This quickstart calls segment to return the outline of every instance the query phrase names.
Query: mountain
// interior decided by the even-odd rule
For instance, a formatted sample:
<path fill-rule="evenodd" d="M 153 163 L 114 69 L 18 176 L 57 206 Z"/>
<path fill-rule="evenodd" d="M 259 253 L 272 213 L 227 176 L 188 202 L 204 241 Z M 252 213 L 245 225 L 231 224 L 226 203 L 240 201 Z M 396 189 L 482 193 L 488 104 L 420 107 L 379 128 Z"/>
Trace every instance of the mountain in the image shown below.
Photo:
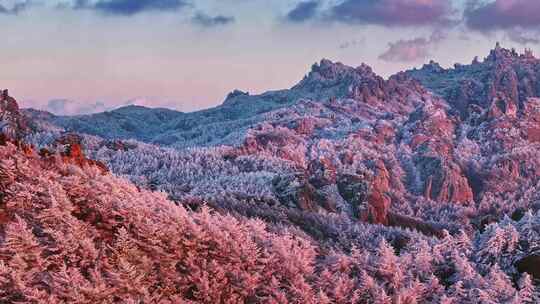
<path fill-rule="evenodd" d="M 399 73 L 386 80 L 378 76 L 366 65 L 354 68 L 324 60 L 314 65 L 308 75 L 293 88 L 254 96 L 238 91 L 232 92 L 221 106 L 203 111 L 187 113 L 133 106 L 89 116 L 61 117 L 27 110 L 36 125 L 45 126 L 31 140 L 37 145 L 46 145 L 65 131 L 92 135 L 85 138 L 89 155 L 108 164 L 113 172 L 126 176 L 140 185 L 166 191 L 174 200 L 192 196 L 204 198 L 217 208 L 230 209 L 229 195 L 240 210 L 244 200 L 253 199 L 269 205 L 272 214 L 284 208 L 310 212 L 329 212 L 393 226 L 422 228 L 428 234 L 440 235 L 443 228 L 452 231 L 481 229 L 506 214 L 518 216 L 522 210 L 540 208 L 529 198 L 537 196 L 536 184 L 539 180 L 538 145 L 540 130 L 540 87 L 537 80 L 539 61 L 529 52 L 522 54 L 496 46 L 482 63 L 476 59 L 469 65 L 457 65 L 452 69 L 444 69 L 433 62 L 420 69 Z M 122 143 L 128 137 L 136 140 Z"/>
<path fill-rule="evenodd" d="M 238 144 L 238 138 L 243 136 L 248 129 L 263 120 L 267 112 L 292 105 L 299 99 L 324 100 L 331 98 L 342 98 L 354 93 L 354 87 L 359 87 L 365 84 L 366 79 L 372 79 L 376 82 L 381 82 L 382 78 L 376 76 L 368 66 L 364 65 L 357 68 L 352 68 L 339 63 L 333 63 L 328 60 L 323 60 L 318 64 L 313 65 L 311 72 L 299 83 L 289 90 L 272 91 L 257 95 L 251 95 L 237 90 L 230 93 L 222 105 L 214 108 L 191 113 L 184 113 L 163 109 L 151 109 L 138 106 L 128 106 L 115 110 L 97 114 L 76 116 L 51 116 L 47 121 L 67 130 L 94 135 L 109 139 L 119 138 L 126 139 L 130 138 L 152 143 L 180 148 L 195 146 L 212 146 L 224 144 Z M 31 112 L 26 113 L 31 116 Z"/>
<path fill-rule="evenodd" d="M 491 115 L 498 115 L 498 111 L 510 115 L 518 110 L 523 111 L 529 98 L 540 96 L 539 78 L 540 74 L 540 64 L 538 59 L 533 56 L 532 51 L 526 50 L 524 54 L 518 54 L 514 49 L 510 50 L 502 48 L 498 44 L 481 63 L 476 57 L 470 65 L 457 64 L 451 69 L 443 69 L 436 62 L 431 62 L 420 69 L 407 71 L 408 74 L 417 79 L 427 88 L 443 97 L 465 118 L 473 112 L 477 112 L 479 108 L 496 112 Z"/>
<path fill-rule="evenodd" d="M 148 191 L 110 173 L 80 152 L 82 136 L 70 133 L 54 141 L 63 152 L 41 150 L 39 154 L 31 147 L 15 139 L 4 139 L 0 144 L 0 301 L 7 303 L 351 303 L 473 303 L 479 300 L 497 303 L 532 303 L 536 301 L 537 288 L 528 272 L 536 275 L 537 256 L 527 254 L 527 249 L 540 239 L 535 228 L 540 222 L 540 214 L 525 213 L 520 221 L 504 220 L 470 236 L 462 231 L 454 235 L 444 232 L 437 238 L 406 229 L 391 228 L 322 213 L 288 213 L 290 226 L 284 222 L 252 219 L 231 209 L 227 212 L 199 205 L 196 209 L 193 200 L 169 201 L 163 193 Z M 0 99 L 2 117 L 21 114 L 13 98 Z M 360 180 L 348 175 L 342 193 L 353 191 Z M 320 187 L 320 180 L 309 180 L 313 187 Z M 301 223 L 310 230 L 294 229 Z"/>
<path fill-rule="evenodd" d="M 211 283 L 245 302 L 345 303 L 353 297 L 360 303 L 418 302 L 423 303 L 477 303 L 479 298 L 489 303 L 534 303 L 537 292 L 530 279 L 540 279 L 539 257 L 540 187 L 540 61 L 529 52 L 522 54 L 496 46 L 484 60 L 445 69 L 433 62 L 419 69 L 404 71 L 383 80 L 366 65 L 354 68 L 324 60 L 314 65 L 306 77 L 291 89 L 254 95 L 234 90 L 219 107 L 192 113 L 132 106 L 94 115 L 64 117 L 33 110 L 20 111 L 12 104 L 6 115 L 28 121 L 28 125 L 9 123 L 19 138 L 10 140 L 42 148 L 36 157 L 28 145 L 7 144 L 10 150 L 19 145 L 22 157 L 56 159 L 76 172 L 97 166 L 105 177 L 111 173 L 127 179 L 142 191 L 159 191 L 168 198 L 159 204 L 176 205 L 189 213 L 195 230 L 209 236 L 210 244 L 224 244 L 211 237 L 215 231 L 228 231 L 222 238 L 236 240 L 228 229 L 249 233 L 238 240 L 253 239 L 264 261 L 274 249 L 293 254 L 276 258 L 268 268 L 299 276 L 257 279 L 254 289 L 232 283 L 247 277 L 233 266 L 217 266 L 204 260 L 193 270 L 204 278 L 218 277 L 225 283 Z M 197 276 L 199 285 L 177 292 L 195 302 L 218 303 L 207 280 Z M 143 235 L 161 229 L 142 225 L 132 232 L 138 246 L 146 251 L 151 238 Z M 201 228 L 200 212 L 215 213 L 216 221 L 238 220 L 240 224 L 225 229 L 213 221 Z M 125 190 L 98 190 L 116 196 L 105 200 L 110 210 Z M 282 243 L 282 237 L 308 245 L 296 250 Z M 230 285 L 255 292 L 239 295 L 224 286 Z M 281 264 L 306 266 L 295 270 L 279 268 Z M 85 178 L 81 184 L 67 193 L 93 183 Z M 269 300 L 269 294 L 280 294 L 278 299 Z M 136 213 L 141 214 L 160 212 L 154 209 Z M 276 245 L 265 239 L 280 239 Z M 130 201 L 138 195 L 126 193 Z M 106 184 L 102 189 L 117 189 Z M 239 252 L 232 241 L 232 251 Z M 208 259 L 220 261 L 216 255 Z"/>

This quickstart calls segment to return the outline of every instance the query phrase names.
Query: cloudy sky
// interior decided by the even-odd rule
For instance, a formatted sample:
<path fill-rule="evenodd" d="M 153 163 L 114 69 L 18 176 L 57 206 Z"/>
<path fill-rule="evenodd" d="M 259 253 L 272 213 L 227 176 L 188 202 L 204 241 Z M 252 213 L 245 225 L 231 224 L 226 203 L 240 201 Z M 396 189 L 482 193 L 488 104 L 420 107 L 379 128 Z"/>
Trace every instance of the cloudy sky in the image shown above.
<path fill-rule="evenodd" d="M 405 68 L 420 66 L 431 58 L 448 67 L 456 62 L 469 63 L 476 54 L 483 58 L 498 40 L 506 47 L 538 49 L 540 34 L 540 1 L 534 0 L 186 0 L 0 0 L 0 32 L 2 36 L 0 59 L 0 87 L 7 88 L 25 106 L 41 107 L 60 113 L 73 114 L 107 109 L 113 106 L 132 103 L 150 106 L 160 106 L 189 111 L 210 107 L 221 103 L 228 92 L 236 88 L 253 93 L 290 87 L 301 79 L 313 63 L 325 58 L 355 66 L 365 62 L 372 66 L 377 73 L 387 76 Z"/>

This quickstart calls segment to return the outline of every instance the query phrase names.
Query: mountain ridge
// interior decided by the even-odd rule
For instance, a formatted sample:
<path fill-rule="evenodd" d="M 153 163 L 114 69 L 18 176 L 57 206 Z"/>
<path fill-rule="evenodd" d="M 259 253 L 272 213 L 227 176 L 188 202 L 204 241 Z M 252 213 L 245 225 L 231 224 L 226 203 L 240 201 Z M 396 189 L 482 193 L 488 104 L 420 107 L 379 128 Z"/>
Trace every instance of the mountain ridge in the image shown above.
<path fill-rule="evenodd" d="M 186 113 L 179 112 L 174 110 L 140 108 L 150 115 L 157 115 L 161 112 L 173 113 L 171 120 L 165 122 L 161 128 L 144 128 L 155 131 L 143 137 L 138 137 L 136 132 L 130 132 L 123 127 L 99 129 L 98 127 L 103 125 L 102 116 L 125 112 L 130 109 L 125 107 L 101 113 L 75 116 L 59 116 L 49 117 L 49 121 L 68 130 L 96 135 L 108 138 L 119 137 L 127 139 L 131 136 L 135 139 L 173 146 L 183 147 L 191 145 L 199 145 L 207 143 L 207 145 L 232 144 L 235 143 L 220 138 L 229 138 L 237 132 L 242 133 L 246 131 L 248 127 L 260 121 L 262 116 L 268 112 L 292 105 L 301 99 L 319 101 L 324 101 L 333 98 L 345 98 L 357 94 L 361 94 L 360 89 L 369 90 L 368 86 L 377 86 L 386 80 L 374 73 L 370 67 L 364 64 L 356 68 L 350 67 L 338 62 L 335 63 L 323 58 L 319 63 L 313 65 L 311 71 L 297 84 L 289 89 L 270 91 L 257 95 L 253 95 L 237 90 L 230 93 L 222 104 L 212 108 Z M 223 131 L 216 135 L 217 140 L 208 140 L 204 138 L 196 138 L 199 134 L 204 132 L 205 125 Z M 388 80 L 403 77 L 398 74 L 393 76 Z M 186 144 L 175 145 L 175 143 L 185 141 Z M 226 123 L 221 129 L 220 123 Z M 368 95 L 374 92 L 363 92 Z M 99 122 L 92 121 L 95 117 Z M 30 110 L 28 114 L 33 115 Z"/>

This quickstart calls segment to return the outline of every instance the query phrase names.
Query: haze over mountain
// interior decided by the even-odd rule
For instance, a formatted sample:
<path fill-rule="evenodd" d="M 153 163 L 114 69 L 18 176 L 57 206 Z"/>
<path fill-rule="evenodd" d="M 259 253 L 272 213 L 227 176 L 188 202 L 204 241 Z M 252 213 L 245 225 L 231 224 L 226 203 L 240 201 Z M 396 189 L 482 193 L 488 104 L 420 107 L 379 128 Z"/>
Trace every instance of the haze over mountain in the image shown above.
<path fill-rule="evenodd" d="M 91 115 L 61 116 L 30 109 L 21 111 L 6 91 L 0 100 L 3 137 L 0 141 L 0 188 L 8 194 L 0 197 L 1 224 L 7 241 L 0 243 L 4 266 L 0 267 L 4 301 L 68 301 L 78 296 L 87 301 L 118 302 L 127 299 L 137 302 L 252 303 L 532 303 L 538 302 L 540 218 L 540 61 L 528 50 L 522 54 L 498 45 L 482 60 L 475 59 L 469 64 L 445 69 L 435 62 L 382 79 L 366 64 L 355 68 L 327 60 L 314 64 L 308 74 L 292 88 L 255 95 L 236 90 L 228 95 L 221 106 L 191 113 L 131 106 Z M 67 291 L 59 286 L 69 278 L 79 287 Z M 96 255 L 102 257 L 98 264 L 90 263 Z"/>

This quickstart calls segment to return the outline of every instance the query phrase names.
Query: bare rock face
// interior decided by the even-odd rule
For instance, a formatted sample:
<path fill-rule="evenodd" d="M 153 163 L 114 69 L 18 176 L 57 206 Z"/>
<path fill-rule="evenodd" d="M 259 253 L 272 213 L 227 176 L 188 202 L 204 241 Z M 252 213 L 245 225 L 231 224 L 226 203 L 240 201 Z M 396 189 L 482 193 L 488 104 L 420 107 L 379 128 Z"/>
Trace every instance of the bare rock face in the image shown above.
<path fill-rule="evenodd" d="M 459 129 L 460 119 L 458 115 L 453 115 L 452 110 L 444 101 L 436 99 L 425 103 L 410 114 L 409 118 L 405 125 L 406 141 L 413 152 L 415 166 L 419 176 L 421 187 L 420 191 L 425 198 L 436 201 L 459 203 L 468 203 L 473 201 L 473 192 L 464 171 L 454 160 L 456 134 Z"/>
<path fill-rule="evenodd" d="M 56 149 L 59 150 L 61 156 L 64 163 L 73 164 L 80 167 L 92 166 L 97 167 L 101 172 L 105 173 L 109 171 L 107 166 L 102 162 L 90 159 L 87 158 L 83 150 L 83 141 L 81 136 L 77 134 L 71 133 L 67 133 L 59 138 L 55 141 Z M 48 151 L 42 151 L 43 157 L 48 157 L 49 154 Z"/>
<path fill-rule="evenodd" d="M 256 129 L 250 130 L 250 133 L 246 137 L 243 144 L 232 153 L 237 156 L 239 155 L 262 154 L 272 155 L 284 159 L 294 162 L 300 168 L 305 166 L 305 159 L 304 155 L 305 151 L 304 142 L 301 136 L 295 132 L 283 126 L 274 126 L 265 124 Z"/>
<path fill-rule="evenodd" d="M 367 198 L 368 206 L 367 213 L 360 216 L 361 219 L 376 223 L 384 224 L 388 224 L 388 213 L 390 209 L 391 200 L 388 194 L 390 190 L 390 175 L 385 165 L 380 159 L 371 164 L 372 170 L 374 174 L 371 178 L 371 188 Z"/>
<path fill-rule="evenodd" d="M 506 116 L 513 118 L 515 118 L 517 113 L 517 105 L 515 101 L 503 96 L 498 95 L 498 96 L 494 98 L 488 111 L 488 119 L 494 119 Z"/>
<path fill-rule="evenodd" d="M 367 199 L 368 203 L 367 208 L 364 212 L 360 212 L 360 219 L 367 222 L 388 225 L 388 212 L 390 207 L 391 201 L 388 195 L 382 191 L 378 189 L 373 189 L 369 195 Z"/>
<path fill-rule="evenodd" d="M 382 176 L 377 176 L 371 184 L 368 178 L 354 174 L 343 174 L 338 177 L 337 184 L 340 195 L 351 205 L 354 215 L 362 221 L 381 224 L 388 224 L 388 213 L 391 201 L 386 192 L 388 191 L 388 184 L 386 178 Z"/>
<path fill-rule="evenodd" d="M 496 221 L 504 214 L 512 214 L 508 206 L 518 201 L 535 197 L 534 189 L 540 180 L 540 106 L 540 61 L 529 54 L 521 55 L 498 46 L 482 61 L 477 59 L 471 64 L 445 69 L 433 61 L 421 69 L 398 73 L 386 80 L 375 74 L 369 66 L 363 65 L 355 68 L 325 60 L 313 65 L 309 74 L 292 89 L 266 93 L 257 96 L 238 91 L 230 94 L 223 108 L 218 107 L 197 116 L 185 113 L 175 125 L 192 132 L 235 139 L 221 156 L 225 162 L 237 160 L 240 156 L 278 165 L 263 173 L 278 175 L 267 189 L 274 200 L 280 200 L 278 206 L 311 212 L 339 212 L 344 209 L 351 210 L 355 220 L 411 228 L 432 235 L 440 235 L 441 227 L 432 226 L 433 215 L 452 210 L 474 210 L 469 213 L 458 211 L 447 218 L 445 224 L 468 230 L 483 226 L 483 222 Z M 78 140 L 63 140 L 70 150 L 62 151 L 72 162 L 83 163 L 84 155 Z M 121 142 L 110 142 L 106 145 L 113 150 L 130 149 Z M 238 133 L 215 131 L 224 125 L 240 127 Z M 180 147 L 185 137 L 170 133 Z M 328 192 L 341 196 L 339 204 Z M 482 209 L 489 209 L 490 216 L 485 216 Z M 344 199 L 348 208 L 340 207 Z M 243 112 L 256 114 L 243 116 Z"/>
<path fill-rule="evenodd" d="M 364 177 L 359 175 L 353 174 L 340 174 L 337 179 L 337 184 L 340 195 L 351 205 L 354 213 L 359 218 L 360 211 L 366 209 L 365 205 L 367 204 L 368 190 L 369 185 Z"/>
<path fill-rule="evenodd" d="M 523 115 L 520 119 L 520 129 L 523 137 L 531 142 L 540 142 L 540 98 L 529 98 L 524 105 L 523 112 L 522 110 Z"/>
<path fill-rule="evenodd" d="M 428 65 L 419 70 L 408 71 L 407 73 L 413 77 L 420 80 L 426 86 L 442 96 L 455 108 L 460 112 L 461 118 L 466 119 L 471 115 L 470 105 L 477 105 L 485 109 L 490 109 L 489 117 L 494 118 L 504 115 L 516 115 L 516 111 L 524 108 L 528 98 L 538 96 L 540 88 L 537 84 L 540 74 L 538 67 L 538 60 L 529 53 L 519 54 L 515 51 L 496 46 L 482 62 L 477 61 L 470 65 L 463 66 L 450 70 L 441 69 L 436 73 Z M 452 80 L 441 86 L 441 82 L 449 79 Z"/>
<path fill-rule="evenodd" d="M 456 164 L 449 162 L 445 162 L 445 160 L 438 157 L 423 156 L 417 160 L 417 165 L 424 183 L 423 193 L 426 198 L 437 201 L 461 203 L 473 202 L 473 193 L 467 179 L 461 169 Z"/>

